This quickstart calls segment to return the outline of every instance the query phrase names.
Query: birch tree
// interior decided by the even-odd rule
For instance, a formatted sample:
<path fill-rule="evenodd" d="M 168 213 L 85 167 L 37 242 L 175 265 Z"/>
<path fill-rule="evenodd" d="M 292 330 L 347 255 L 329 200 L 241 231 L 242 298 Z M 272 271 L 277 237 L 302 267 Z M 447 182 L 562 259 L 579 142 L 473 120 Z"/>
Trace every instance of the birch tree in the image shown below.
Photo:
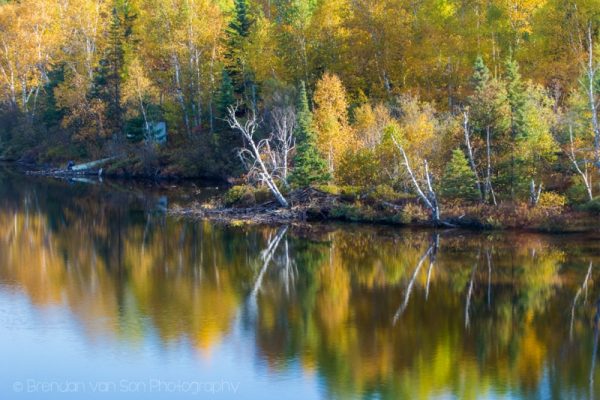
<path fill-rule="evenodd" d="M 249 173 L 255 173 L 261 183 L 264 183 L 270 190 L 279 204 L 283 207 L 287 208 L 289 204 L 281 192 L 275 179 L 277 167 L 266 163 L 264 159 L 266 153 L 266 158 L 274 158 L 269 154 L 271 151 L 270 139 L 257 140 L 256 135 L 259 122 L 254 111 L 250 110 L 245 122 L 241 122 L 237 117 L 238 105 L 228 107 L 228 112 L 227 121 L 231 128 L 240 133 L 248 147 L 240 150 L 240 155 Z"/>
<path fill-rule="evenodd" d="M 588 98 L 590 116 L 594 140 L 594 160 L 597 168 L 600 169 L 600 125 L 598 114 L 599 101 L 596 87 L 598 79 L 597 75 L 599 67 L 594 58 L 594 45 L 592 29 L 592 25 L 590 21 L 587 28 L 587 63 L 585 66 L 585 70 L 586 80 L 585 85 Z"/>
<path fill-rule="evenodd" d="M 589 200 L 593 200 L 593 195 L 592 176 L 590 171 L 588 168 L 589 161 L 584 155 L 584 158 L 580 160 L 576 153 L 578 152 L 574 139 L 572 126 L 569 126 L 569 146 L 567 152 L 568 157 L 575 170 L 581 178 L 582 181 L 586 189 L 586 192 Z"/>
<path fill-rule="evenodd" d="M 440 221 L 440 211 L 437 194 L 433 188 L 432 179 L 427 159 L 423 159 L 423 172 L 424 178 L 420 181 L 414 171 L 403 146 L 399 140 L 392 135 L 392 141 L 402 156 L 403 164 L 409 176 L 415 191 L 430 211 L 432 221 L 437 225 Z"/>

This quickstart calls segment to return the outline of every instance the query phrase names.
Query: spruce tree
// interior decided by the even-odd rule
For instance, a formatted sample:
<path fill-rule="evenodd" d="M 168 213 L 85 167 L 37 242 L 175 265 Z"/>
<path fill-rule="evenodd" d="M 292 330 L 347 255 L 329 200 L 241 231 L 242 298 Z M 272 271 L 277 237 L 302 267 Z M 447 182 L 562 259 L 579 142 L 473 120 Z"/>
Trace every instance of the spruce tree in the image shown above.
<path fill-rule="evenodd" d="M 235 93 L 245 99 L 248 104 L 252 104 L 253 109 L 256 109 L 256 89 L 251 71 L 247 68 L 243 52 L 244 46 L 248 39 L 253 22 L 250 16 L 248 4 L 248 0 L 234 0 L 234 14 L 226 30 L 227 38 L 227 47 L 225 55 L 227 64 L 226 67 L 233 83 Z"/>
<path fill-rule="evenodd" d="M 297 127 L 295 132 L 297 143 L 297 151 L 294 160 L 294 168 L 289 179 L 292 185 L 298 187 L 306 187 L 316 183 L 325 183 L 330 180 L 330 176 L 327 165 L 317 150 L 316 141 L 316 136 L 312 127 L 312 114 L 309 108 L 306 90 L 304 82 L 302 82 L 300 88 L 297 115 Z"/>
<path fill-rule="evenodd" d="M 488 68 L 485 64 L 482 57 L 478 56 L 475 62 L 474 67 L 474 72 L 471 78 L 471 83 L 473 87 L 477 93 L 484 91 L 488 84 L 490 80 L 490 72 Z"/>
<path fill-rule="evenodd" d="M 505 70 L 506 92 L 508 105 L 510 112 L 510 168 L 509 185 L 512 199 L 514 199 L 519 185 L 519 177 L 517 172 L 519 161 L 517 158 L 517 142 L 526 138 L 527 134 L 526 108 L 527 104 L 526 94 L 519 70 L 518 63 L 510 56 L 505 64 L 506 72 Z"/>
<path fill-rule="evenodd" d="M 471 201 L 479 199 L 479 194 L 476 188 L 476 178 L 474 173 L 470 167 L 467 158 L 461 149 L 455 149 L 452 154 L 452 158 L 447 165 L 443 176 L 442 187 L 442 194 L 445 198 L 454 199 L 462 199 Z"/>
<path fill-rule="evenodd" d="M 94 78 L 94 84 L 90 94 L 91 97 L 101 100 L 106 105 L 106 119 L 112 134 L 117 136 L 123 133 L 124 124 L 123 111 L 121 103 L 122 91 L 121 85 L 125 68 L 125 55 L 128 42 L 132 40 L 132 29 L 135 17 L 128 2 L 124 2 L 116 0 L 113 5 L 110 24 L 108 31 L 108 44 L 104 57 L 100 60 L 99 65 Z"/>
<path fill-rule="evenodd" d="M 233 83 L 231 79 L 230 75 L 225 68 L 222 72 L 221 86 L 219 92 L 219 96 L 217 100 L 217 111 L 220 117 L 226 116 L 227 112 L 229 106 L 232 106 L 235 102 L 235 97 Z"/>
<path fill-rule="evenodd" d="M 517 62 L 509 56 L 505 66 L 506 68 L 505 74 L 507 97 L 511 115 L 511 134 L 513 139 L 525 134 L 526 123 L 525 114 L 526 99 L 524 87 Z"/>
<path fill-rule="evenodd" d="M 225 122 L 228 112 L 228 108 L 236 103 L 232 80 L 227 70 L 224 69 L 222 73 L 221 85 L 217 101 L 218 122 L 215 137 L 215 143 L 218 150 L 219 154 L 225 157 L 224 162 L 228 170 L 233 167 L 235 158 L 232 155 L 235 150 L 242 145 L 242 141 L 237 133 L 230 129 L 229 125 Z"/>

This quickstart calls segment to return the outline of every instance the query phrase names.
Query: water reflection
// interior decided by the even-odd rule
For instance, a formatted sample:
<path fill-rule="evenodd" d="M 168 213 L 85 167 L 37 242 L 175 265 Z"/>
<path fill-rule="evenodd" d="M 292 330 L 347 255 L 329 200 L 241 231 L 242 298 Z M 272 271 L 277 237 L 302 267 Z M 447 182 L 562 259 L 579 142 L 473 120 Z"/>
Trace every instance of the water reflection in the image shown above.
<path fill-rule="evenodd" d="M 18 178 L 0 174 L 0 291 L 24 293 L 37 310 L 53 306 L 68 309 L 90 342 L 100 339 L 133 347 L 155 335 L 166 352 L 182 343 L 205 358 L 223 344 L 250 347 L 253 357 L 269 367 L 261 373 L 274 377 L 299 366 L 304 377 L 318 375 L 323 397 L 428 398 L 447 395 L 465 398 L 492 396 L 577 398 L 593 396 L 595 390 L 600 305 L 587 300 L 600 298 L 595 281 L 599 244 L 591 238 L 504 234 L 443 233 L 351 226 L 258 228 L 218 226 L 207 222 L 180 221 L 164 216 L 164 194 L 144 194 L 117 186 L 75 184 Z"/>

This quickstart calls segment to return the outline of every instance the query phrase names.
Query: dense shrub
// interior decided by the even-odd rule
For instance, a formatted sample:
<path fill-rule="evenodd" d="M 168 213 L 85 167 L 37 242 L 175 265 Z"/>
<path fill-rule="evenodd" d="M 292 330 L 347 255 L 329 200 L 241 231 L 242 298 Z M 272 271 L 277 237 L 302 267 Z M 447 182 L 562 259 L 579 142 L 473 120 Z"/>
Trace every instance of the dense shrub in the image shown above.
<path fill-rule="evenodd" d="M 595 199 L 588 202 L 581 207 L 581 210 L 590 213 L 600 215 L 600 198 L 595 198 Z"/>
<path fill-rule="evenodd" d="M 255 203 L 254 188 L 248 185 L 237 185 L 232 187 L 226 192 L 224 196 L 223 201 L 226 206 L 233 206 L 250 205 Z"/>

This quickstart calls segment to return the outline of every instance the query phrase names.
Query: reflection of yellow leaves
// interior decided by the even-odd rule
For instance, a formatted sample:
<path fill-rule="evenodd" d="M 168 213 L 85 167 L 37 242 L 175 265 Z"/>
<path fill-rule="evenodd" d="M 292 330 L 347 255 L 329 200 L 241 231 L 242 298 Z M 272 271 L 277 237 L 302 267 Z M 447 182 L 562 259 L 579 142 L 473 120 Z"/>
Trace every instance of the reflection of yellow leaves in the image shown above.
<path fill-rule="evenodd" d="M 520 380 L 529 388 L 537 387 L 543 371 L 542 367 L 546 354 L 545 346 L 540 342 L 534 329 L 528 320 L 521 343 L 521 349 L 517 364 L 518 375 Z"/>

